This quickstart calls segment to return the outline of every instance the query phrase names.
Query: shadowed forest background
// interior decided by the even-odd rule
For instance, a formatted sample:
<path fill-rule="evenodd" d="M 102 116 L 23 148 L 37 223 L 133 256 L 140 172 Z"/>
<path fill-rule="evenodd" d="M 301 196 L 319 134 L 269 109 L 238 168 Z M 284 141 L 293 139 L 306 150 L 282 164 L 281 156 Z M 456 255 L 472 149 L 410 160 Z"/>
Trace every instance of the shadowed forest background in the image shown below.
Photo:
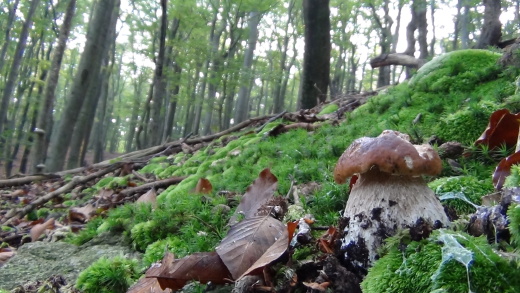
<path fill-rule="evenodd" d="M 487 48 L 498 50 L 517 37 L 520 20 L 520 1 L 473 0 L 428 1 L 424 0 L 402 1 L 337 1 L 295 0 L 283 1 L 217 0 L 147 1 L 109 0 L 87 1 L 66 0 L 52 1 L 4 0 L 0 13 L 0 95 L 0 161 L 3 169 L 0 174 L 53 172 L 103 160 L 106 153 L 124 153 L 157 145 L 176 139 L 219 132 L 252 117 L 311 108 L 320 103 L 346 94 L 371 91 L 404 80 L 425 62 L 440 54 L 464 48 Z"/>

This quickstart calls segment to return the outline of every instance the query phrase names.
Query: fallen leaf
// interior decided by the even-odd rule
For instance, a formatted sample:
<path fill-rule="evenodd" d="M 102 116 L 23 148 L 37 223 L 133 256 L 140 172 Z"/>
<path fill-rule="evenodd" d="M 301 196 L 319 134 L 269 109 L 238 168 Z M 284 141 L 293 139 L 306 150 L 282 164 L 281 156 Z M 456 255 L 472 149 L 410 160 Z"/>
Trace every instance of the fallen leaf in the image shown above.
<path fill-rule="evenodd" d="M 1 266 L 5 263 L 12 257 L 16 254 L 16 251 L 12 250 L 9 248 L 0 248 L 0 266 Z"/>
<path fill-rule="evenodd" d="M 248 270 L 241 275 L 238 279 L 239 279 L 249 274 L 255 270 L 263 268 L 276 260 L 285 253 L 287 249 L 289 244 L 289 240 L 288 233 L 283 233 L 280 238 L 273 243 L 256 262 L 254 262 Z"/>
<path fill-rule="evenodd" d="M 160 285 L 157 279 L 155 278 L 145 278 L 147 277 L 137 280 L 139 281 L 128 289 L 127 293 L 161 293 L 159 292 L 169 293 L 173 292 L 172 289 L 167 288 L 163 290 Z"/>
<path fill-rule="evenodd" d="M 175 260 L 173 254 L 167 253 L 160 264 L 152 266 L 146 273 L 146 278 L 157 278 L 160 285 L 163 290 L 167 288 L 174 290 L 180 290 L 188 281 L 195 280 L 204 283 L 211 282 L 215 284 L 222 284 L 227 283 L 230 277 L 230 273 L 216 252 L 203 252 L 193 254 L 180 259 Z"/>
<path fill-rule="evenodd" d="M 157 194 L 155 188 L 152 188 L 147 192 L 140 196 L 136 201 L 136 202 L 143 203 L 151 203 L 153 207 L 154 206 L 155 206 L 157 202 Z"/>
<path fill-rule="evenodd" d="M 218 254 L 235 279 L 239 278 L 243 274 L 277 241 L 283 237 L 288 237 L 287 228 L 282 222 L 269 216 L 259 216 L 245 219 L 237 224 L 231 227 L 227 235 L 216 249 Z"/>
<path fill-rule="evenodd" d="M 41 224 L 38 224 L 32 227 L 30 231 L 31 242 L 32 241 L 33 242 L 39 239 L 40 236 L 48 229 L 53 229 L 54 227 L 54 218 L 51 218 L 45 222 Z"/>
<path fill-rule="evenodd" d="M 93 204 L 88 204 L 82 207 L 74 207 L 70 209 L 69 210 L 69 219 L 72 223 L 72 221 L 77 221 L 83 223 L 85 223 L 89 221 L 94 213 L 96 212 L 96 209 L 91 205 Z"/>
<path fill-rule="evenodd" d="M 475 145 L 483 144 L 489 146 L 490 150 L 497 148 L 504 144 L 508 147 L 512 147 L 516 145 L 518 139 L 520 114 L 512 114 L 506 109 L 501 109 L 492 113 L 489 119 L 489 122 L 487 127 L 483 134 L 475 141 Z"/>
<path fill-rule="evenodd" d="M 306 282 L 302 282 L 302 284 L 309 288 L 323 292 L 327 290 L 327 288 L 330 284 L 330 282 L 317 283 L 313 282 L 312 283 Z"/>
<path fill-rule="evenodd" d="M 208 180 L 205 178 L 200 178 L 193 192 L 195 193 L 202 194 L 210 194 L 212 191 L 212 185 L 209 180 Z"/>
<path fill-rule="evenodd" d="M 232 225 L 236 224 L 238 221 L 239 214 L 243 214 L 245 218 L 249 218 L 257 215 L 257 210 L 269 201 L 274 197 L 274 192 L 277 188 L 277 178 L 272 174 L 268 168 L 266 168 L 260 173 L 258 178 L 247 188 L 246 192 L 242 198 L 239 205 L 237 206 L 235 214 L 231 218 L 229 222 L 231 226 Z"/>
<path fill-rule="evenodd" d="M 520 152 L 518 152 L 501 160 L 495 169 L 494 173 L 493 174 L 493 183 L 495 187 L 497 190 L 501 190 L 505 181 L 506 177 L 510 175 L 510 170 L 512 165 L 520 163 Z"/>

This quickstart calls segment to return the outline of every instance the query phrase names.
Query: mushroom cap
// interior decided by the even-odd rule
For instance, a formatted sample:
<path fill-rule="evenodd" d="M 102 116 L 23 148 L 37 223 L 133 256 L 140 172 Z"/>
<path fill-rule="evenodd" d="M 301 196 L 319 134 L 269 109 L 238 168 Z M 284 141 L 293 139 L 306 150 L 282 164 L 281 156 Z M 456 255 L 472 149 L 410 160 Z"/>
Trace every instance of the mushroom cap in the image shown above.
<path fill-rule="evenodd" d="M 414 145 L 409 142 L 409 136 L 400 132 L 389 130 L 385 130 L 379 136 L 374 138 L 368 137 L 363 137 L 356 140 L 346 149 L 339 159 L 334 171 L 334 178 L 337 184 L 345 183 L 346 179 L 355 174 L 361 174 L 366 172 L 376 165 L 380 171 L 396 175 L 418 176 L 423 175 L 438 175 L 442 169 L 442 162 L 437 152 L 429 144 L 418 145 Z"/>

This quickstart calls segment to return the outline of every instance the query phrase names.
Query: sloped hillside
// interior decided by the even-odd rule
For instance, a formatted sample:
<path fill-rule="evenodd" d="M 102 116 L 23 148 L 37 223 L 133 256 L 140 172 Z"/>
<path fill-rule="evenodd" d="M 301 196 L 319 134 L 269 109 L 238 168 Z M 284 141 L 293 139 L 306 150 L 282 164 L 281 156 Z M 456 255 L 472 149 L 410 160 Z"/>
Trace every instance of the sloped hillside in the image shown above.
<path fill-rule="evenodd" d="M 110 172 L 83 181 L 73 189 L 35 206 L 20 220 L 11 217 L 37 198 L 76 180 L 65 174 L 18 187 L 5 186 L 2 192 L 2 242 L 14 252 L 33 226 L 28 220 L 54 218 L 56 225 L 46 227 L 48 232 L 61 224 L 71 231 L 63 241 L 80 246 L 111 237 L 121 237 L 121 244 L 143 254 L 136 262 L 127 258 L 103 259 L 95 263 L 80 275 L 77 288 L 86 292 L 100 292 L 100 288 L 108 286 L 101 276 L 110 276 L 118 284 L 112 292 L 123 292 L 144 274 L 153 262 L 171 260 L 166 252 L 171 252 L 178 259 L 192 256 L 195 252 L 213 252 L 227 235 L 234 235 L 228 224 L 231 218 L 249 220 L 248 215 L 233 214 L 245 195 L 268 192 L 259 187 L 267 167 L 272 175 L 270 191 L 279 201 L 260 204 L 253 214 L 278 206 L 282 209 L 278 217 L 284 228 L 288 222 L 300 220 L 300 233 L 305 221 L 311 231 L 295 240 L 299 244 L 283 245 L 277 257 L 256 268 L 252 273 L 264 272 L 247 287 L 261 279 L 263 286 L 256 286 L 257 292 L 303 292 L 307 291 L 360 292 L 360 281 L 367 272 L 347 271 L 348 264 L 343 263 L 340 245 L 343 210 L 348 197 L 349 186 L 335 183 L 332 172 L 339 157 L 355 139 L 365 136 L 377 136 L 386 128 L 409 134 L 414 143 L 431 143 L 436 149 L 445 142 L 460 142 L 466 151 L 448 157 L 443 155 L 443 170 L 439 178 L 428 178 L 430 186 L 439 196 L 452 192 L 463 195 L 442 200 L 453 219 L 458 219 L 452 228 L 460 230 L 442 230 L 419 242 L 410 242 L 405 233 L 393 239 L 363 284 L 365 292 L 402 292 L 427 290 L 439 292 L 467 292 L 481 287 L 484 293 L 498 287 L 491 285 L 498 280 L 520 277 L 508 271 L 517 266 L 514 255 L 507 259 L 493 251 L 500 249 L 514 251 L 508 238 L 501 243 L 492 243 L 466 234 L 467 216 L 477 209 L 463 199 L 481 206 L 481 197 L 494 191 L 491 175 L 498 161 L 512 152 L 511 148 L 503 147 L 493 151 L 472 145 L 486 128 L 490 114 L 503 107 L 516 114 L 520 109 L 520 100 L 515 83 L 518 71 L 497 66 L 500 54 L 482 50 L 463 50 L 441 56 L 423 66 L 411 80 L 387 89 L 350 112 L 356 101 L 349 99 L 339 99 L 312 112 L 287 114 L 265 124 L 261 121 L 251 127 L 198 144 L 185 140 L 159 148 L 140 161 L 133 159 L 133 165 L 125 164 L 129 156 L 107 163 L 102 166 L 117 166 L 118 173 Z M 12 253 L 13 257 L 0 268 L 0 288 L 9 289 L 30 279 L 46 279 L 46 275 L 16 276 L 21 256 Z M 407 278 L 399 278 L 398 287 L 385 286 L 397 277 L 384 272 L 378 262 L 407 273 Z M 407 263 L 407 259 L 430 263 L 433 270 L 422 272 L 418 263 Z M 188 285 L 184 292 L 202 292 L 204 286 L 196 282 Z M 165 276 L 163 271 L 160 280 L 174 288 L 175 273 Z M 507 282 L 508 286 L 500 287 L 505 293 L 520 290 L 520 284 Z M 423 248 L 436 257 L 426 258 L 413 254 Z M 419 278 L 422 283 L 416 288 L 405 280 Z M 74 284 L 78 273 L 67 275 L 67 281 Z M 136 286 L 132 292 L 145 292 L 144 286 Z M 444 270 L 453 270 L 457 272 L 448 277 Z M 90 176 L 87 169 L 80 179 Z M 223 286 L 230 290 L 234 287 L 228 284 Z M 14 281 L 6 282 L 4 276 Z M 212 279 L 213 286 L 219 281 Z"/>

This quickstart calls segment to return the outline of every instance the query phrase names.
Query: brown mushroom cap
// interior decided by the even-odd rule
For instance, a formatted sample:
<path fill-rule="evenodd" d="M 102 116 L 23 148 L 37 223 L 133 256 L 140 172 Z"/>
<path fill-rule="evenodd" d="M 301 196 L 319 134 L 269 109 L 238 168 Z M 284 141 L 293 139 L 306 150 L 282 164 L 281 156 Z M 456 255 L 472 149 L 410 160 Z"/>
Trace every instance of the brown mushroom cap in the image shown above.
<path fill-rule="evenodd" d="M 380 171 L 396 175 L 418 176 L 423 175 L 429 175 L 433 176 L 439 174 L 442 168 L 441 159 L 435 150 L 428 144 L 420 145 L 414 145 L 409 142 L 409 136 L 395 131 L 385 130 L 377 138 L 363 137 L 355 140 L 346 150 L 339 159 L 334 171 L 334 178 L 337 184 L 345 183 L 346 179 L 355 174 L 361 174 L 369 170 L 374 166 L 378 167 Z"/>

